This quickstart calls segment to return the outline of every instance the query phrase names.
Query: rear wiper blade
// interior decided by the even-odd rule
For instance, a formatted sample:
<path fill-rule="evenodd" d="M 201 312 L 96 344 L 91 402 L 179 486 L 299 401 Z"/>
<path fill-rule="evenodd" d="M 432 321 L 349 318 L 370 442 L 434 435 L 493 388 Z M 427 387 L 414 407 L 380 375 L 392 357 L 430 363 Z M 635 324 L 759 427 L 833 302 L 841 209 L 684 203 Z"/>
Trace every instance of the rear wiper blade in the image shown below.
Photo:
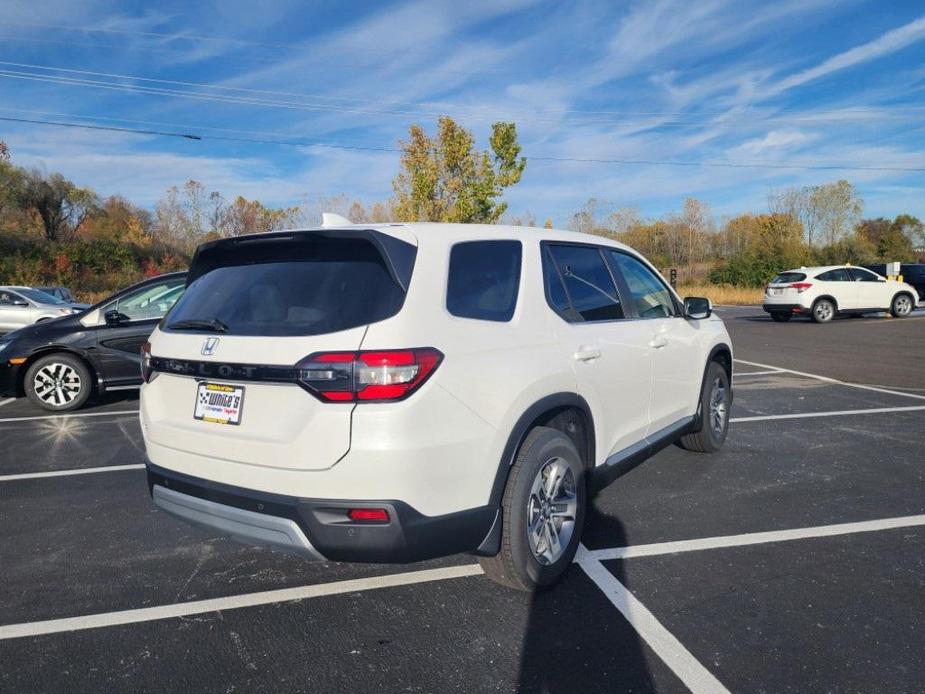
<path fill-rule="evenodd" d="M 188 330 L 210 330 L 216 332 L 224 333 L 229 330 L 228 326 L 217 318 L 210 319 L 197 319 L 179 320 L 167 325 L 167 329 Z"/>

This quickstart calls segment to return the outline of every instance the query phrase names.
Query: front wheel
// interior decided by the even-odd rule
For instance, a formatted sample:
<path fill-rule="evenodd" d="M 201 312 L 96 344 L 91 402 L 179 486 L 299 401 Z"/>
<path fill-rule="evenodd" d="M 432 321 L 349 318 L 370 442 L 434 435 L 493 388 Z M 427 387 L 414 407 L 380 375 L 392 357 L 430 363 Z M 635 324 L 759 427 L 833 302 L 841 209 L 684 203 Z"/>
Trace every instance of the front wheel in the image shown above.
<path fill-rule="evenodd" d="M 568 568 L 577 550 L 583 526 L 587 496 L 583 463 L 573 442 L 563 432 L 547 427 L 537 427 L 530 431 L 520 448 L 509 476 L 502 504 L 502 535 L 500 552 L 492 557 L 481 557 L 479 561 L 486 575 L 502 585 L 525 591 L 534 591 L 554 584 Z"/>
<path fill-rule="evenodd" d="M 907 294 L 900 294 L 893 298 L 891 305 L 890 312 L 893 317 L 900 318 L 908 316 L 912 311 L 914 307 L 912 298 Z"/>
<path fill-rule="evenodd" d="M 690 451 L 711 453 L 720 449 L 724 443 L 728 432 L 729 418 L 732 397 L 728 374 L 720 363 L 713 361 L 708 365 L 697 416 L 697 430 L 681 437 L 680 444 L 683 448 Z"/>
<path fill-rule="evenodd" d="M 30 366 L 25 376 L 24 387 L 27 398 L 48 411 L 68 411 L 77 409 L 84 405 L 91 395 L 92 381 L 90 371 L 84 363 L 76 357 L 68 354 L 54 353 L 39 359 Z"/>

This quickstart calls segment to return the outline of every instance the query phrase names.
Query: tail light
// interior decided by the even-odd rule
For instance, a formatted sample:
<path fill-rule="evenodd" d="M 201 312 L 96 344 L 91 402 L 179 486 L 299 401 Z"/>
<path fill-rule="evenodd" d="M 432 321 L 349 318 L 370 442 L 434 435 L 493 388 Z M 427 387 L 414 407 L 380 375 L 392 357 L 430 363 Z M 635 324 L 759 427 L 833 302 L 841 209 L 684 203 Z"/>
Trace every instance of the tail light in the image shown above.
<path fill-rule="evenodd" d="M 401 400 L 409 396 L 425 382 L 440 364 L 444 355 L 438 350 L 431 348 L 418 349 L 347 352 L 329 352 L 312 354 L 301 361 L 296 367 L 299 384 L 321 400 L 327 402 L 380 402 Z"/>
<path fill-rule="evenodd" d="M 797 289 L 798 293 L 802 293 L 808 289 L 812 287 L 812 283 L 804 282 L 800 282 L 796 283 L 789 284 L 790 288 Z"/>
<path fill-rule="evenodd" d="M 141 375 L 144 382 L 147 383 L 151 381 L 157 373 L 152 369 L 151 362 L 151 347 L 150 342 L 145 342 L 141 348 Z"/>

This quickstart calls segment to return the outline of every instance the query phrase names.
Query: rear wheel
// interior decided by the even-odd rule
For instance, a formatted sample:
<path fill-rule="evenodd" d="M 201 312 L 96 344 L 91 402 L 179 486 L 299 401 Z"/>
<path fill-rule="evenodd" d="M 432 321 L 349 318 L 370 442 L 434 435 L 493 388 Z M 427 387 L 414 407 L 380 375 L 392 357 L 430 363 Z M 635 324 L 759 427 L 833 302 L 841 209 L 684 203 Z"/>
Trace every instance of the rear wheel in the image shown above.
<path fill-rule="evenodd" d="M 893 317 L 899 318 L 908 316 L 912 311 L 914 307 L 913 301 L 910 295 L 904 293 L 896 295 L 891 304 L 890 312 Z"/>
<path fill-rule="evenodd" d="M 770 313 L 772 320 L 776 322 L 787 322 L 792 318 L 792 314 L 789 312 L 784 312 L 776 311 Z"/>
<path fill-rule="evenodd" d="M 699 430 L 681 437 L 680 444 L 686 450 L 698 452 L 715 452 L 721 448 L 727 436 L 732 395 L 728 375 L 724 367 L 714 360 L 708 365 L 701 396 L 700 406 L 698 410 Z"/>
<path fill-rule="evenodd" d="M 823 323 L 830 322 L 834 317 L 836 313 L 836 308 L 834 303 L 828 299 L 818 299 L 813 305 L 811 314 L 812 316 L 812 320 L 817 323 Z"/>
<path fill-rule="evenodd" d="M 537 427 L 530 431 L 520 448 L 509 476 L 502 504 L 502 535 L 500 552 L 492 557 L 478 559 L 487 576 L 502 585 L 525 591 L 533 591 L 554 584 L 568 568 L 577 550 L 583 526 L 587 496 L 583 463 L 573 442 L 562 432 L 548 427 Z"/>
<path fill-rule="evenodd" d="M 24 384 L 25 393 L 30 400 L 45 409 L 53 411 L 66 411 L 78 409 L 86 403 L 92 392 L 92 380 L 90 371 L 82 361 L 74 356 L 62 353 L 55 353 L 43 357 L 34 362 L 26 372 Z"/>

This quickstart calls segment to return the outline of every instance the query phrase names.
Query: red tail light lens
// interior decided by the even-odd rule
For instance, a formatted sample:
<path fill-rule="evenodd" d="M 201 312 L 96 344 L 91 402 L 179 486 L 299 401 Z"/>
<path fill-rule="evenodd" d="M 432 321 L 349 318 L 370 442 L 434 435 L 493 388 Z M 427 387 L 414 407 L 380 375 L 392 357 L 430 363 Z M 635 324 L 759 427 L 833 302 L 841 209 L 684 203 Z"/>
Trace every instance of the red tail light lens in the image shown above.
<path fill-rule="evenodd" d="M 389 515 L 387 509 L 377 508 L 364 508 L 362 509 L 350 509 L 347 514 L 349 519 L 355 522 L 374 522 L 385 523 L 389 522 Z"/>
<path fill-rule="evenodd" d="M 793 283 L 789 285 L 791 289 L 792 288 L 796 289 L 800 293 L 801 293 L 812 287 L 812 283 L 804 282 L 799 282 L 797 283 Z"/>
<path fill-rule="evenodd" d="M 149 342 L 145 342 L 142 346 L 140 351 L 141 355 L 141 375 L 144 382 L 147 383 L 151 381 L 156 374 L 151 367 L 151 346 Z"/>
<path fill-rule="evenodd" d="M 296 365 L 299 383 L 317 397 L 325 402 L 372 402 L 395 401 L 406 398 L 423 384 L 438 367 L 444 356 L 440 351 L 432 348 L 421 349 L 315 353 Z"/>

